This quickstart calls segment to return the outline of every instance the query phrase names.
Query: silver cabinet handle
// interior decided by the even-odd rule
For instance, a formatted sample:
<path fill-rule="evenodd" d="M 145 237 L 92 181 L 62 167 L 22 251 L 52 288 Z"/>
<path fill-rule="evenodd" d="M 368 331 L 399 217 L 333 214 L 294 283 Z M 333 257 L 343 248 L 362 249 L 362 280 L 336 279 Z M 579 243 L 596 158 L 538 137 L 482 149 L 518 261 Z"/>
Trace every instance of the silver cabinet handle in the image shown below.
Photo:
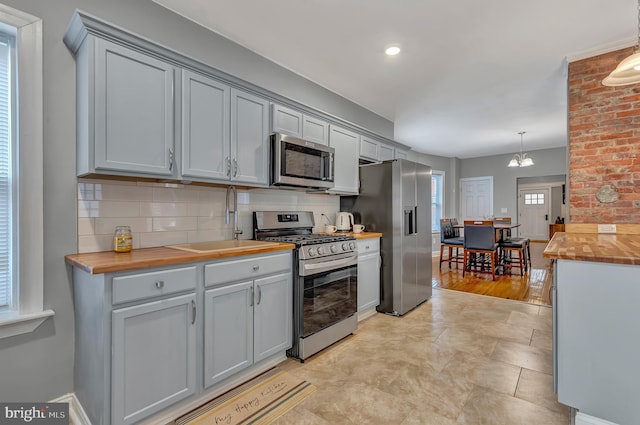
<path fill-rule="evenodd" d="M 192 305 L 192 325 L 195 324 L 196 318 L 196 305 L 194 300 L 191 301 Z"/>
<path fill-rule="evenodd" d="M 256 303 L 257 305 L 260 304 L 261 300 L 261 288 L 258 284 L 257 288 L 258 290 L 258 298 Z"/>
<path fill-rule="evenodd" d="M 238 164 L 237 159 L 234 158 L 233 161 L 233 177 L 237 177 L 238 171 Z"/>
<path fill-rule="evenodd" d="M 231 172 L 231 161 L 229 157 L 226 157 L 225 159 L 225 163 L 226 175 L 229 176 L 230 176 Z"/>
<path fill-rule="evenodd" d="M 258 271 L 260 267 L 259 265 L 253 265 L 253 271 Z"/>
<path fill-rule="evenodd" d="M 165 284 L 164 281 L 156 281 L 155 283 L 155 287 L 158 289 L 162 289 L 163 288 Z"/>
<path fill-rule="evenodd" d="M 169 170 L 172 171 L 174 160 L 174 152 L 173 148 L 169 148 Z"/>
<path fill-rule="evenodd" d="M 254 304 L 254 288 L 252 287 L 251 286 L 250 302 L 250 306 L 253 306 Z"/>

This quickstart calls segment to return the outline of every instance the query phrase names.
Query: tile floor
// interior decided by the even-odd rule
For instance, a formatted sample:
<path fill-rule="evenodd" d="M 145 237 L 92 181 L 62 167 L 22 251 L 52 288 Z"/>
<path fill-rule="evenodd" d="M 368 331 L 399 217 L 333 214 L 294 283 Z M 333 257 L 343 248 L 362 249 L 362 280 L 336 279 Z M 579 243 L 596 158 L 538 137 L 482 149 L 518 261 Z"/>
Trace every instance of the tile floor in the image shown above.
<path fill-rule="evenodd" d="M 280 367 L 316 385 L 318 390 L 274 423 L 279 425 L 334 424 L 384 424 L 417 425 L 484 424 L 498 425 L 535 424 L 570 424 L 570 409 L 558 403 L 552 389 L 551 317 L 550 308 L 521 302 L 434 288 L 432 299 L 401 318 L 378 314 L 360 323 L 356 333 L 302 363 L 288 358 Z"/>

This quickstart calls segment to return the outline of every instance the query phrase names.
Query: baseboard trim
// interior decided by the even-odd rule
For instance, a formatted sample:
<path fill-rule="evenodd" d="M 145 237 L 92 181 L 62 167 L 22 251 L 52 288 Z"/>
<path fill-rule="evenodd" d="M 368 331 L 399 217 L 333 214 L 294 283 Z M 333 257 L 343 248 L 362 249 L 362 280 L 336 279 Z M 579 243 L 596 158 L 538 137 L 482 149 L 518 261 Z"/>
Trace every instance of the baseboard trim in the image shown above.
<path fill-rule="evenodd" d="M 49 401 L 55 403 L 69 403 L 69 415 L 70 425 L 92 425 L 89 419 L 76 396 L 75 397 L 75 393 L 69 393 L 65 395 Z"/>
<path fill-rule="evenodd" d="M 575 417 L 575 425 L 617 425 L 615 423 L 595 417 L 578 412 Z"/>

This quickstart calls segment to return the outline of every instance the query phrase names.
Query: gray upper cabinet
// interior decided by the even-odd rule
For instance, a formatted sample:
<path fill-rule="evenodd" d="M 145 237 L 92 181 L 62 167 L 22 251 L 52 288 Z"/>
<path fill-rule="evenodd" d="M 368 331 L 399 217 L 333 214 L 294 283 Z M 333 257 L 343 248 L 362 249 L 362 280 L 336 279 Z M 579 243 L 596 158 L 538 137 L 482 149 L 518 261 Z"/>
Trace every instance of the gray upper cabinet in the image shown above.
<path fill-rule="evenodd" d="M 395 159 L 408 159 L 408 151 L 403 149 L 395 148 Z"/>
<path fill-rule="evenodd" d="M 186 70 L 182 73 L 182 134 L 181 171 L 183 176 L 190 177 L 220 180 L 228 180 L 230 176 L 231 157 L 230 138 L 230 87 L 214 79 Z"/>
<path fill-rule="evenodd" d="M 329 126 L 327 122 L 321 120 L 311 116 L 303 115 L 302 138 L 319 144 L 328 145 L 329 137 L 329 131 L 328 133 Z"/>
<path fill-rule="evenodd" d="M 324 145 L 329 145 L 329 126 L 327 122 L 312 116 L 308 115 L 302 113 L 278 104 L 272 104 L 272 131 L 289 135 Z"/>
<path fill-rule="evenodd" d="M 100 38 L 88 37 L 78 54 L 78 142 L 80 146 L 78 158 L 78 174 L 117 172 L 138 173 L 142 175 L 175 176 L 174 155 L 174 82 L 179 70 L 168 63 Z"/>
<path fill-rule="evenodd" d="M 382 142 L 365 136 L 361 136 L 359 147 L 359 158 L 370 161 L 378 162 L 394 159 L 394 148 Z"/>
<path fill-rule="evenodd" d="M 237 89 L 231 88 L 231 181 L 256 186 L 268 186 L 269 172 L 268 168 L 269 154 L 269 102 L 265 99 Z"/>
<path fill-rule="evenodd" d="M 272 104 L 272 131 L 275 133 L 281 133 L 300 138 L 302 138 L 302 125 L 303 121 L 302 117 L 302 113 L 278 104 Z"/>
<path fill-rule="evenodd" d="M 268 104 L 267 100 L 231 87 L 215 79 L 185 70 L 182 79 L 182 127 L 181 176 L 188 178 L 194 178 L 201 181 L 234 182 L 255 186 L 268 186 Z"/>
<path fill-rule="evenodd" d="M 334 188 L 329 191 L 330 193 L 343 194 L 358 194 L 359 186 L 359 164 L 358 157 L 360 136 L 352 131 L 336 126 L 330 124 L 330 146 L 335 149 Z"/>

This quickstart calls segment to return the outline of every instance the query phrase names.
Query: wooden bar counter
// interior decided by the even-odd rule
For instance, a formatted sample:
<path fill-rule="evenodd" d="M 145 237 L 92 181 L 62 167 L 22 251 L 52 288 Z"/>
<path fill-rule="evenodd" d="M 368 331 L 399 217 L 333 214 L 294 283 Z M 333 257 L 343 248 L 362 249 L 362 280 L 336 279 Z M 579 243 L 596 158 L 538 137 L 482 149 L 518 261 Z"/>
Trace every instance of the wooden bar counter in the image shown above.
<path fill-rule="evenodd" d="M 611 225 L 584 224 L 567 224 L 564 232 L 556 232 L 544 251 L 544 257 L 553 259 L 554 280 L 552 302 L 553 312 L 553 368 L 554 382 L 559 402 L 577 409 L 576 423 L 602 423 L 623 424 L 640 423 L 636 405 L 640 397 L 640 372 L 637 366 L 640 349 L 640 313 L 638 306 L 640 292 L 640 225 L 623 224 Z M 617 233 L 598 233 L 598 231 L 614 231 Z"/>

